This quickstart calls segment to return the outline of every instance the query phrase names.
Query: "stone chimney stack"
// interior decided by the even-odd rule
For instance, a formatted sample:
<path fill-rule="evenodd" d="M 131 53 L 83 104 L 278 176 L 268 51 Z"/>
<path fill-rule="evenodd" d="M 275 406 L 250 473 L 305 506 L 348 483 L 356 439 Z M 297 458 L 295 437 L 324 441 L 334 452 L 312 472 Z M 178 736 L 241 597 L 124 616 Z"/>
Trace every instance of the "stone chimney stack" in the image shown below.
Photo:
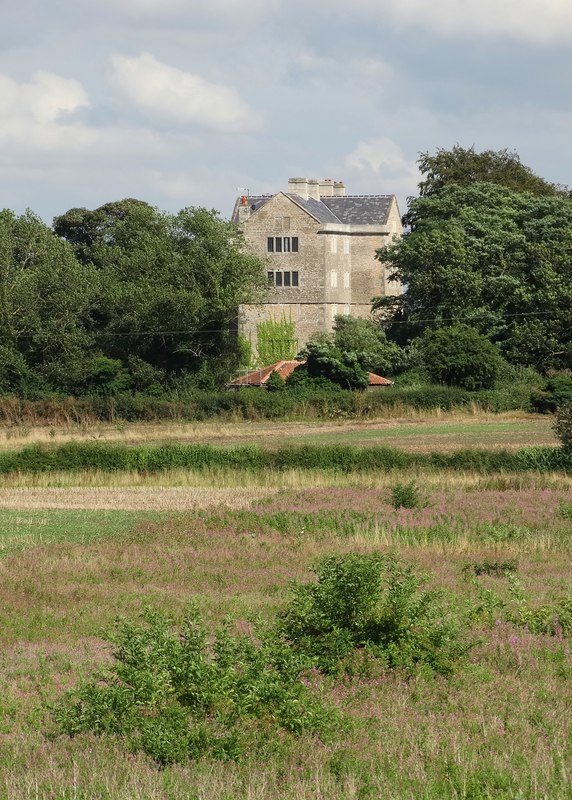
<path fill-rule="evenodd" d="M 238 205 L 238 222 L 239 224 L 243 222 L 250 217 L 251 211 L 249 199 L 246 195 L 242 195 L 239 200 Z"/>
<path fill-rule="evenodd" d="M 297 177 L 295 178 L 290 178 L 288 181 L 288 192 L 296 194 L 306 200 L 308 199 L 308 178 Z"/>
<path fill-rule="evenodd" d="M 331 179 L 325 179 L 320 182 L 320 197 L 332 197 L 334 194 L 334 181 Z"/>
<path fill-rule="evenodd" d="M 310 179 L 299 177 L 288 179 L 288 192 L 296 194 L 306 200 L 310 198 L 320 200 L 320 197 L 345 196 L 346 192 L 345 187 L 343 182 L 326 179 L 319 181 L 315 179 Z"/>
<path fill-rule="evenodd" d="M 307 184 L 308 188 L 308 199 L 312 198 L 319 201 L 320 199 L 320 182 L 315 179 L 310 179 Z"/>

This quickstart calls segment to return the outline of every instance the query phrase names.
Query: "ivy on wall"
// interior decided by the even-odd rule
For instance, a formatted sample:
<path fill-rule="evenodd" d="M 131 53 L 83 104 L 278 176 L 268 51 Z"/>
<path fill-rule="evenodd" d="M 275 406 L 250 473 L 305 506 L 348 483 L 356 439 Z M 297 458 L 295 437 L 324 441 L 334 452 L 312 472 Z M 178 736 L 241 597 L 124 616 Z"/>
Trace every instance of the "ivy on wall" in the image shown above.
<path fill-rule="evenodd" d="M 261 365 L 269 365 L 278 361 L 295 359 L 298 351 L 298 346 L 295 331 L 294 323 L 284 317 L 280 320 L 267 320 L 257 324 L 257 342 L 258 360 Z"/>

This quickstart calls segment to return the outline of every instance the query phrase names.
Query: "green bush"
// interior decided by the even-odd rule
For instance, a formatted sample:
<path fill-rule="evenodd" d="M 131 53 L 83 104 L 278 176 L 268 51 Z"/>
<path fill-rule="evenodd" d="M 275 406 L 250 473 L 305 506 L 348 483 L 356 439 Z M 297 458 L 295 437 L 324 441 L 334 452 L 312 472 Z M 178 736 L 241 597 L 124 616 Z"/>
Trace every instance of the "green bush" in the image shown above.
<path fill-rule="evenodd" d="M 465 325 L 458 324 L 447 328 L 428 329 L 419 340 L 419 349 L 423 365 L 433 381 L 463 388 L 471 391 L 490 388 L 494 385 L 503 364 L 503 360 L 497 347 L 476 330 Z"/>
<path fill-rule="evenodd" d="M 512 573 L 507 573 L 510 587 L 510 594 L 513 602 L 509 609 L 507 616 L 508 620 L 521 627 L 525 628 L 534 634 L 543 634 L 554 636 L 569 635 L 572 631 L 572 592 L 569 586 L 568 595 L 557 598 L 550 604 L 533 607 L 528 601 L 518 578 Z"/>
<path fill-rule="evenodd" d="M 291 600 L 280 616 L 279 630 L 292 644 L 295 649 L 311 658 L 319 669 L 332 673 L 353 668 L 356 657 L 365 653 L 389 668 L 399 667 L 411 671 L 422 665 L 441 674 L 449 675 L 468 649 L 468 644 L 442 604 L 436 592 L 421 589 L 425 579 L 393 556 L 351 553 L 326 557 L 319 560 L 313 570 L 318 580 L 309 584 L 294 584 L 291 589 Z"/>
<path fill-rule="evenodd" d="M 535 389 L 531 395 L 531 405 L 532 409 L 541 413 L 552 413 L 561 407 L 572 404 L 572 378 L 566 375 L 555 375 L 547 381 L 542 389 Z"/>
<path fill-rule="evenodd" d="M 572 455 L 572 402 L 568 402 L 560 407 L 557 412 L 554 428 L 557 435 L 561 442 L 563 448 L 568 454 Z"/>
<path fill-rule="evenodd" d="M 410 509 L 425 506 L 426 502 L 421 496 L 419 488 L 414 480 L 404 483 L 398 483 L 391 488 L 391 503 L 395 509 L 404 508 Z"/>
<path fill-rule="evenodd" d="M 464 574 L 471 573 L 477 576 L 484 575 L 499 577 L 504 577 L 509 572 L 516 572 L 518 565 L 517 559 L 511 559 L 503 561 L 485 559 L 485 560 L 464 565 L 462 571 Z"/>
<path fill-rule="evenodd" d="M 173 629 L 171 621 L 155 611 L 145 610 L 139 623 L 120 622 L 110 639 L 114 647 L 113 664 L 66 694 L 52 710 L 57 730 L 70 736 L 85 733 L 120 737 L 132 752 L 142 751 L 161 764 L 179 762 L 208 753 L 218 758 L 239 759 L 256 744 L 256 735 L 264 739 L 282 732 L 297 734 L 308 732 L 326 736 L 338 715 L 301 679 L 310 662 L 305 657 L 268 632 L 259 631 L 256 639 L 244 634 L 233 634 L 227 625 L 210 636 L 195 610 L 188 611 L 179 630 Z"/>

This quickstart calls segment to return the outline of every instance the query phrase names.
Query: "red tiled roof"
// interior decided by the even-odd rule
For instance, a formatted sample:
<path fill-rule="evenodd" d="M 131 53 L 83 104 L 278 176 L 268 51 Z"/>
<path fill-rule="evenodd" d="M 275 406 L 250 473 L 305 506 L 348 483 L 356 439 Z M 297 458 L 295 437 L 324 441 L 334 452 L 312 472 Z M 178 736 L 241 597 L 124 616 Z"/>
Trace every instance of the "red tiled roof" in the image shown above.
<path fill-rule="evenodd" d="M 273 372 L 277 372 L 284 381 L 294 370 L 298 366 L 305 362 L 294 360 L 283 360 L 258 370 L 253 371 L 230 382 L 229 386 L 264 386 Z"/>
<path fill-rule="evenodd" d="M 283 380 L 286 380 L 289 376 L 296 368 L 306 362 L 295 360 L 279 361 L 269 366 L 253 371 L 233 380 L 228 385 L 232 387 L 249 386 L 265 386 L 270 376 L 273 372 L 277 372 Z M 387 379 L 374 373 L 368 372 L 369 386 L 389 386 L 393 385 L 393 381 Z"/>
<path fill-rule="evenodd" d="M 369 386 L 388 386 L 393 385 L 393 381 L 387 379 L 374 373 L 368 372 Z"/>

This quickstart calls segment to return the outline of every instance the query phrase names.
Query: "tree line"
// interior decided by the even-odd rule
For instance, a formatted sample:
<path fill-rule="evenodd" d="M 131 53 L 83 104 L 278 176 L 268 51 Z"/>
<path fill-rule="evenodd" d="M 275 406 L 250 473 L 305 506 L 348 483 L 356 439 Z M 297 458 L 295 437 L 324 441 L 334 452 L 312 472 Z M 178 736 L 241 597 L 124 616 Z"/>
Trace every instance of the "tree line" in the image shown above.
<path fill-rule="evenodd" d="M 265 284 L 263 262 L 247 252 L 235 227 L 213 211 L 191 207 L 174 214 L 164 213 L 139 200 L 127 199 L 92 210 L 77 208 L 55 218 L 52 229 L 29 211 L 19 217 L 9 210 L 0 211 L 0 391 L 33 399 L 53 392 L 76 395 L 97 392 L 139 391 L 154 394 L 179 385 L 214 385 L 236 367 L 241 355 L 236 330 L 238 304 L 258 299 Z"/>
<path fill-rule="evenodd" d="M 238 305 L 263 299 L 266 280 L 263 260 L 249 253 L 234 224 L 203 208 L 187 208 L 170 215 L 141 201 L 127 198 L 92 210 L 77 207 L 55 218 L 51 228 L 29 211 L 19 217 L 10 210 L 0 211 L 0 393 L 32 399 L 49 396 L 136 393 L 158 396 L 187 389 L 219 387 L 252 357 L 237 331 Z M 419 194 L 407 203 L 405 236 L 376 254 L 406 288 L 401 296 L 373 298 L 371 320 L 337 317 L 333 334 L 313 337 L 302 352 L 307 366 L 296 372 L 291 384 L 339 385 L 345 388 L 364 388 L 369 371 L 396 378 L 403 385 L 426 382 L 443 383 L 471 390 L 487 389 L 502 377 L 511 382 L 518 370 L 529 370 L 528 376 L 569 376 L 572 369 L 572 200 L 569 190 L 540 178 L 511 150 L 476 152 L 459 146 L 421 154 Z M 291 322 L 267 323 L 259 338 L 267 362 L 294 356 Z"/>
<path fill-rule="evenodd" d="M 502 377 L 510 381 L 527 369 L 527 380 L 559 373 L 572 385 L 572 202 L 570 190 L 542 179 L 520 161 L 518 154 L 507 150 L 481 152 L 456 146 L 449 150 L 440 149 L 434 154 L 422 153 L 418 162 L 422 177 L 418 197 L 410 198 L 404 218 L 406 234 L 395 243 L 378 251 L 377 257 L 389 266 L 390 278 L 401 282 L 406 290 L 398 297 L 378 297 L 372 302 L 377 321 L 337 318 L 333 335 L 317 337 L 306 346 L 310 372 L 331 373 L 332 358 L 339 366 L 338 373 L 348 383 L 349 352 L 357 354 L 358 365 L 349 381 L 357 388 L 364 383 L 363 369 L 403 376 L 401 380 L 415 380 L 456 385 L 471 390 L 491 388 Z"/>

